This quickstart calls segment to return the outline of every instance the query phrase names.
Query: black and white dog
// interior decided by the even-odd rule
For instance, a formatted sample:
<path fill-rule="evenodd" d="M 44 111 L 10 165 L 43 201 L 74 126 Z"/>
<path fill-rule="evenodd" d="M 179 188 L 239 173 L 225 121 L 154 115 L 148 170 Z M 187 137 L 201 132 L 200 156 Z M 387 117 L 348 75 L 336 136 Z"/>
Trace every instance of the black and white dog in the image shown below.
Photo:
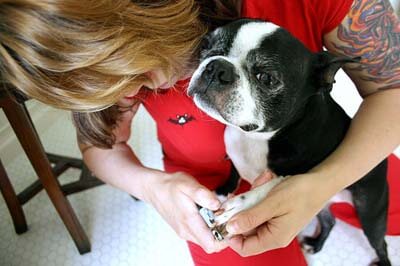
<path fill-rule="evenodd" d="M 313 53 L 287 31 L 271 23 L 246 19 L 242 19 L 229 24 L 207 35 L 200 51 L 200 64 L 193 76 L 188 89 L 189 95 L 193 96 L 196 104 L 209 115 L 227 125 L 225 133 L 225 141 L 227 152 L 241 177 L 251 182 L 267 168 L 280 176 L 289 176 L 304 173 L 324 160 L 342 142 L 350 123 L 350 119 L 343 110 L 330 96 L 335 74 L 343 64 L 356 61 L 346 57 L 337 57 L 327 52 Z M 384 160 L 363 178 L 348 188 L 351 193 L 364 232 L 379 258 L 378 265 L 390 265 L 385 239 L 388 207 L 388 185 L 386 179 L 387 162 Z M 276 185 L 285 178 L 279 177 L 241 196 L 228 200 L 222 207 L 227 211 L 215 217 L 214 225 L 222 227 L 235 214 L 256 204 Z M 321 232 L 317 238 L 308 238 L 304 241 L 315 252 L 320 250 L 334 224 L 334 218 L 327 208 L 317 216 L 321 226 Z"/>

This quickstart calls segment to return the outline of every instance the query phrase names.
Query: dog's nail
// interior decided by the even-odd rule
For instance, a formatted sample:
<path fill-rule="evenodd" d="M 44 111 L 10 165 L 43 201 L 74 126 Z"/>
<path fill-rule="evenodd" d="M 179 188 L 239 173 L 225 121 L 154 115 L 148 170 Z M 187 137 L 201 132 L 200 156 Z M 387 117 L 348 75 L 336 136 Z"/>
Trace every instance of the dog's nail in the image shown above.
<path fill-rule="evenodd" d="M 217 216 L 221 215 L 224 211 L 224 209 L 219 209 L 213 213 L 215 214 L 213 215 Z"/>

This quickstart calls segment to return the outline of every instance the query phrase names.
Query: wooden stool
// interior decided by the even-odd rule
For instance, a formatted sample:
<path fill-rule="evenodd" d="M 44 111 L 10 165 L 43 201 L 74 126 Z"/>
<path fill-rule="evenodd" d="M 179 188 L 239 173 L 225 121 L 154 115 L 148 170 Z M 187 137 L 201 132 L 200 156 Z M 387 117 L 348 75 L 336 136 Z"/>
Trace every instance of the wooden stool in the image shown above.
<path fill-rule="evenodd" d="M 70 194 L 103 184 L 100 180 L 96 179 L 85 166 L 82 160 L 51 154 L 46 154 L 24 103 L 28 99 L 19 93 L 13 92 L 15 98 L 4 91 L 0 90 L 0 105 L 24 150 L 39 179 L 29 186 L 16 196 L 16 194 L 11 184 L 4 167 L 0 160 L 0 188 L 13 220 L 15 231 L 19 234 L 26 232 L 28 228 L 22 208 L 22 205 L 28 201 L 44 188 L 69 232 L 81 255 L 82 254 L 89 252 L 91 248 L 89 240 L 68 200 L 66 196 Z M 61 186 L 56 178 L 70 167 L 82 169 L 79 181 Z M 50 161 L 54 165 L 52 168 Z"/>

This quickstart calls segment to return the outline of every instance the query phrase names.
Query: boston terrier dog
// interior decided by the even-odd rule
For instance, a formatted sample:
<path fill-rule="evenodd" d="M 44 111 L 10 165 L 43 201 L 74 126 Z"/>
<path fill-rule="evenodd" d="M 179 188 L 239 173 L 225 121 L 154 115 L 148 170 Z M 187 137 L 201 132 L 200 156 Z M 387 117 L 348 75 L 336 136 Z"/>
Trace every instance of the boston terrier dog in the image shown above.
<path fill-rule="evenodd" d="M 305 173 L 322 161 L 338 147 L 348 130 L 351 119 L 330 95 L 336 71 L 345 63 L 357 63 L 357 59 L 337 56 L 325 51 L 316 54 L 310 51 L 286 30 L 271 23 L 255 20 L 241 19 L 217 29 L 206 36 L 199 52 L 200 64 L 189 83 L 188 94 L 193 97 L 196 105 L 212 117 L 227 125 L 224 136 L 227 152 L 240 176 L 251 183 L 266 169 L 270 169 L 279 176 L 251 191 L 228 200 L 221 206 L 222 213 L 214 214 L 209 212 L 204 215 L 213 216 L 209 225 L 220 239 L 226 236 L 225 224 L 233 215 L 256 204 L 263 199 L 272 188 L 286 178 L 295 175 Z M 386 179 L 387 163 L 385 159 L 363 178 L 347 188 L 350 192 L 364 232 L 379 259 L 377 265 L 391 265 L 388 257 L 385 239 L 388 207 L 388 185 Z M 334 224 L 334 218 L 327 207 L 317 215 L 322 232 L 315 238 L 306 238 L 304 242 L 311 252 L 318 252 L 322 246 Z"/>

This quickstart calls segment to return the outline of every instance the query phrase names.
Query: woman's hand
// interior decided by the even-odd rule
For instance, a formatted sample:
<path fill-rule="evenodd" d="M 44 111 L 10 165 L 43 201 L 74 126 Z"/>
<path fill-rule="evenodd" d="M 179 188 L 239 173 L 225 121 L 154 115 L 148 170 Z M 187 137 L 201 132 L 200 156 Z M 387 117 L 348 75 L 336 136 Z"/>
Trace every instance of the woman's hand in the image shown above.
<path fill-rule="evenodd" d="M 149 196 L 148 200 L 157 210 L 161 215 L 180 237 L 201 246 L 205 252 L 210 253 L 216 252 L 221 250 L 228 246 L 227 242 L 219 242 L 215 240 L 206 224 L 199 214 L 198 208 L 196 207 L 196 203 L 201 206 L 213 210 L 219 209 L 220 203 L 215 194 L 200 184 L 191 176 L 181 172 L 171 174 L 166 174 L 159 178 L 155 179 L 148 191 Z"/>
<path fill-rule="evenodd" d="M 297 235 L 324 206 L 326 202 L 334 193 L 325 188 L 322 177 L 314 174 L 304 174 L 289 177 L 270 191 L 266 198 L 257 205 L 236 215 L 228 222 L 227 231 L 232 234 L 237 235 L 229 240 L 229 246 L 242 256 L 248 256 L 258 254 L 270 250 L 287 246 Z M 263 183 L 256 180 L 257 185 Z M 268 179 L 263 180 L 268 181 Z"/>

